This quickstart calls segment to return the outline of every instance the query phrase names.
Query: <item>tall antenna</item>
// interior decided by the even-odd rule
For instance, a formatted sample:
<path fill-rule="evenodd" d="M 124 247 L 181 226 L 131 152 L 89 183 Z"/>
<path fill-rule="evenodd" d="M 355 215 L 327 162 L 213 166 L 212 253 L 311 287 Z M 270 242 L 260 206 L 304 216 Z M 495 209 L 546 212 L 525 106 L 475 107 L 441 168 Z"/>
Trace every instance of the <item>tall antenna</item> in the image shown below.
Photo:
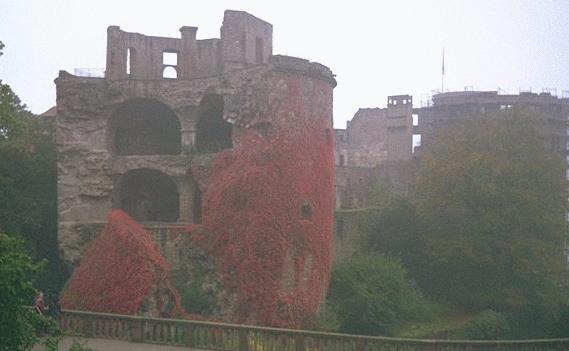
<path fill-rule="evenodd" d="M 443 46 L 442 55 L 442 67 L 441 84 L 441 93 L 444 93 L 444 84 L 445 66 L 445 61 L 444 48 Z"/>

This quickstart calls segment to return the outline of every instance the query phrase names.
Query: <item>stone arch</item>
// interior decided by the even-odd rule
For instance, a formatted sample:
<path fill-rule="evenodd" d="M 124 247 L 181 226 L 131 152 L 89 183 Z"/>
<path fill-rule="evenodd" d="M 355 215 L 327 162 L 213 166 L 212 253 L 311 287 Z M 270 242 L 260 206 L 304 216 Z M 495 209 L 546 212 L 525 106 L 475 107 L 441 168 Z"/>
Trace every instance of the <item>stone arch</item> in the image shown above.
<path fill-rule="evenodd" d="M 115 154 L 122 155 L 171 155 L 180 154 L 181 150 L 181 125 L 175 113 L 170 107 L 154 99 L 140 98 L 136 98 L 127 101 L 120 105 L 112 114 L 109 123 L 110 129 L 111 149 Z"/>
<path fill-rule="evenodd" d="M 177 222 L 180 216 L 178 187 L 171 177 L 161 171 L 144 168 L 140 169 L 131 170 L 120 176 L 116 184 L 115 190 L 113 207 L 122 209 L 137 221 L 144 222 Z"/>
<path fill-rule="evenodd" d="M 203 97 L 198 108 L 199 113 L 199 117 L 197 125 L 196 140 L 196 147 L 198 152 L 207 153 L 218 152 L 224 149 L 233 148 L 232 137 L 232 124 L 223 119 L 224 101 L 221 95 L 210 94 Z"/>

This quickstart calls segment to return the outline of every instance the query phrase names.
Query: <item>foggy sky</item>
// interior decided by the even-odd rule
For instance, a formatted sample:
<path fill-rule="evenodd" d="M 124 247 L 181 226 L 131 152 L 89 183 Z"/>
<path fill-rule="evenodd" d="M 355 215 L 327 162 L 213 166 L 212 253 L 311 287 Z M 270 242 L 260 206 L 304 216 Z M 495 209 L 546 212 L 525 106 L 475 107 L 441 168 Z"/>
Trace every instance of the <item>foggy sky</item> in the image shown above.
<path fill-rule="evenodd" d="M 180 37 L 179 28 L 185 25 L 198 26 L 198 39 L 218 37 L 225 8 L 246 11 L 273 24 L 273 53 L 302 57 L 329 66 L 337 76 L 338 86 L 334 91 L 334 113 L 335 127 L 345 127 L 345 123 L 361 107 L 385 107 L 388 95 L 412 94 L 416 106 L 441 85 L 441 63 L 443 46 L 445 51 L 445 90 L 463 90 L 465 86 L 480 90 L 502 90 L 508 93 L 519 93 L 520 89 L 541 92 L 543 88 L 557 88 L 558 95 L 569 88 L 569 0 L 530 1 L 497 0 L 469 1 L 266 1 L 189 1 L 128 1 L 0 0 L 0 39 L 6 46 L 0 61 L 0 79 L 10 85 L 34 113 L 41 113 L 55 104 L 55 86 L 53 82 L 61 69 L 73 73 L 74 68 L 105 68 L 106 28 L 110 25 L 119 25 L 123 30 L 158 36 Z"/>

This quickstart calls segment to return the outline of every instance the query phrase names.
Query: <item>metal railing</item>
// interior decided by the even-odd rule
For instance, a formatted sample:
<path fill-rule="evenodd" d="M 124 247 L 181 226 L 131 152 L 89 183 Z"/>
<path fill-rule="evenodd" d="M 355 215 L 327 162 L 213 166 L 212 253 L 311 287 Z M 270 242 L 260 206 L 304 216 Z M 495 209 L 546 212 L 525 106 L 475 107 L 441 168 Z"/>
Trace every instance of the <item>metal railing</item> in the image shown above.
<path fill-rule="evenodd" d="M 85 337 L 117 339 L 134 342 L 181 346 L 204 350 L 237 351 L 376 351 L 417 351 L 421 350 L 440 351 L 462 351 L 503 350 L 520 351 L 569 350 L 569 339 L 524 340 L 520 341 L 466 341 L 444 340 L 426 340 L 363 336 L 261 327 L 220 323 L 141 317 L 67 310 L 63 310 L 60 316 L 60 327 L 64 332 Z"/>

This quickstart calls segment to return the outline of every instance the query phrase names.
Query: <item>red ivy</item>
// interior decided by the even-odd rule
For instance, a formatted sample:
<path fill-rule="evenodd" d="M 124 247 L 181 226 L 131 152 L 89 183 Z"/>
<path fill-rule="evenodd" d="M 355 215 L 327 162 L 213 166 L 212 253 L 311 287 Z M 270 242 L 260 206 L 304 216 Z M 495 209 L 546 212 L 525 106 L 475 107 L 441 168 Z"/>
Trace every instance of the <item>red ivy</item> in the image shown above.
<path fill-rule="evenodd" d="M 108 216 L 108 222 L 103 230 L 88 248 L 80 264 L 75 270 L 68 284 L 61 301 L 63 308 L 85 310 L 107 313 L 130 314 L 136 314 L 151 291 L 152 286 L 169 290 L 176 302 L 171 311 L 172 316 L 184 314 L 180 304 L 180 296 L 169 280 L 169 266 L 160 251 L 151 234 L 145 230 L 134 220 L 121 210 L 115 209 Z"/>
<path fill-rule="evenodd" d="M 250 128 L 238 135 L 235 149 L 218 154 L 208 190 L 203 194 L 203 227 L 194 231 L 195 242 L 216 259 L 218 273 L 222 274 L 224 287 L 235 294 L 239 308 L 237 322 L 297 328 L 314 316 L 326 293 L 329 281 L 331 261 L 331 238 L 334 208 L 334 176 L 333 140 L 331 125 L 331 87 L 326 83 L 288 75 L 284 77 L 287 86 L 286 97 L 274 115 L 267 116 L 275 131 L 269 136 L 262 136 Z M 307 210 L 303 219 L 301 209 L 304 205 Z"/>

